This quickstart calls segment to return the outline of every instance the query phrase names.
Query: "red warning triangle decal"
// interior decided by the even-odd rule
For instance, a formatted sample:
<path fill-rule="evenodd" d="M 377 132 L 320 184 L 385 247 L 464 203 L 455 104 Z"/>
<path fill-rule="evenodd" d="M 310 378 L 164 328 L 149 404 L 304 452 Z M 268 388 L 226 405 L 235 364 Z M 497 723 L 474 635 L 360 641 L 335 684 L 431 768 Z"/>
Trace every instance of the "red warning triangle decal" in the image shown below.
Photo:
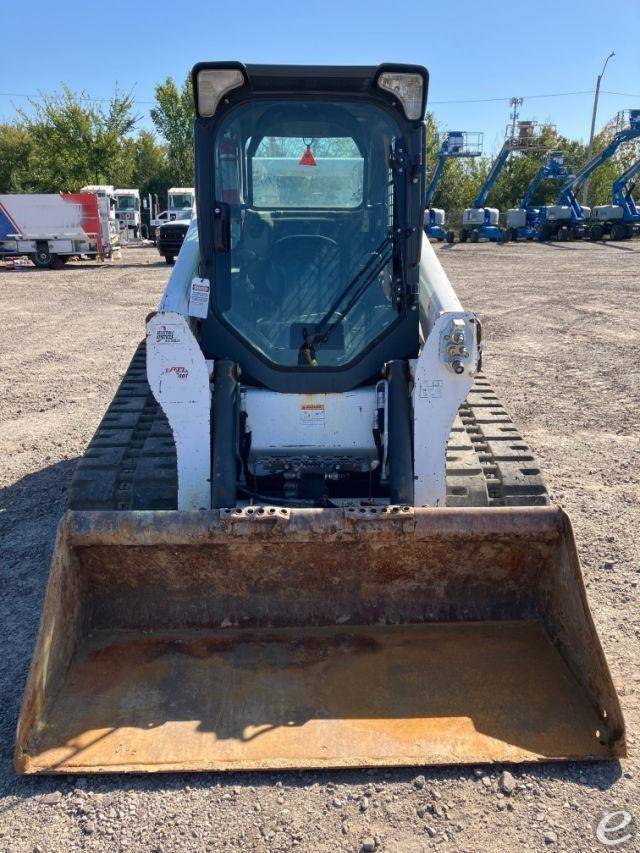
<path fill-rule="evenodd" d="M 299 165 L 308 166 L 316 166 L 316 161 L 311 150 L 310 145 L 307 145 L 306 150 L 299 161 Z"/>

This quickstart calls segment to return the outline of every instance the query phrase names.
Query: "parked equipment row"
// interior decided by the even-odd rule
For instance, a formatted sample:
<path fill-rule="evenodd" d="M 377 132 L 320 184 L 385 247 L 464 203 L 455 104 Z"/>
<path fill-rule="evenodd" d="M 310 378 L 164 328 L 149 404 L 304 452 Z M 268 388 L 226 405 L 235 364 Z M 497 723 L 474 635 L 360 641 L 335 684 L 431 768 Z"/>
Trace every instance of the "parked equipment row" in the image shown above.
<path fill-rule="evenodd" d="M 546 149 L 541 128 L 535 121 L 514 121 L 507 129 L 504 143 L 471 206 L 463 211 L 459 241 L 479 242 L 485 240 L 499 243 L 522 240 L 565 240 L 588 238 L 597 242 L 607 236 L 614 240 L 628 239 L 640 231 L 640 210 L 633 196 L 636 178 L 640 171 L 640 158 L 613 181 L 610 204 L 588 207 L 581 204 L 577 196 L 578 191 L 603 164 L 610 160 L 622 145 L 640 138 L 640 109 L 622 111 L 617 117 L 615 133 L 609 143 L 574 174 L 570 171 L 561 152 L 549 151 L 526 191 L 518 207 L 506 212 L 506 228 L 501 226 L 499 209 L 485 205 L 490 192 L 512 153 L 517 152 L 525 154 Z M 436 156 L 436 163 L 426 194 L 425 230 L 429 237 L 454 243 L 454 231 L 445 228 L 445 212 L 430 205 L 448 157 L 477 157 L 481 152 L 480 134 L 448 132 Z M 560 184 L 556 202 L 552 204 L 536 204 L 533 200 L 541 184 L 547 180 Z M 472 136 L 475 144 L 467 142 Z"/>

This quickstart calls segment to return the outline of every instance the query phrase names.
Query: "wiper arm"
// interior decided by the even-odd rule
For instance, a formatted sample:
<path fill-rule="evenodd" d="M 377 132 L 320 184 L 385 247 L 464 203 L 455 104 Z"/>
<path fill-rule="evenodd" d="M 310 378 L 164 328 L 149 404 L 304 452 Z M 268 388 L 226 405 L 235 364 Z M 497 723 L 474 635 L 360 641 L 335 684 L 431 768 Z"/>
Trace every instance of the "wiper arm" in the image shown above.
<path fill-rule="evenodd" d="M 308 336 L 306 328 L 303 332 L 303 342 L 299 350 L 298 365 L 316 365 L 315 356 L 315 348 L 320 343 L 325 343 L 329 338 L 332 331 L 347 315 L 372 282 L 380 273 L 393 257 L 393 240 L 391 236 L 387 236 L 372 254 L 364 266 L 347 284 L 317 325 L 313 334 Z M 338 320 L 332 320 L 337 310 L 350 293 L 351 296 Z"/>

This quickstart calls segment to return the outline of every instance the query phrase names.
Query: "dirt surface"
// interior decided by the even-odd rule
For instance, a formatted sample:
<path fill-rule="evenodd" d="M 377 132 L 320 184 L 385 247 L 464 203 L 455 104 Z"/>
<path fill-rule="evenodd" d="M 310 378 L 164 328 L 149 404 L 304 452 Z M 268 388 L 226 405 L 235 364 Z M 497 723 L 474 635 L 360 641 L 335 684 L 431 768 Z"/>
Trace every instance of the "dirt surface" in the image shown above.
<path fill-rule="evenodd" d="M 617 244 L 493 245 L 438 247 L 438 253 L 466 308 L 479 312 L 485 328 L 485 372 L 537 455 L 553 495 L 572 516 L 593 612 L 626 716 L 631 758 L 619 763 L 520 766 L 509 769 L 514 778 L 501 777 L 502 767 L 482 767 L 322 773 L 16 778 L 11 765 L 15 724 L 38 620 L 56 528 L 72 472 L 114 392 L 143 330 L 145 315 L 156 306 L 169 272 L 152 249 L 128 249 L 121 264 L 71 263 L 62 271 L 0 271 L 0 309 L 3 320 L 0 385 L 0 696 L 0 851 L 138 850 L 391 851 L 605 850 L 594 830 L 605 810 L 626 809 L 640 821 L 640 768 L 638 763 L 640 611 L 638 607 L 640 470 L 637 343 L 640 339 L 640 241 Z M 609 849 L 639 850 L 638 835 Z M 628 829 L 603 836 L 613 842 L 629 833 Z"/>

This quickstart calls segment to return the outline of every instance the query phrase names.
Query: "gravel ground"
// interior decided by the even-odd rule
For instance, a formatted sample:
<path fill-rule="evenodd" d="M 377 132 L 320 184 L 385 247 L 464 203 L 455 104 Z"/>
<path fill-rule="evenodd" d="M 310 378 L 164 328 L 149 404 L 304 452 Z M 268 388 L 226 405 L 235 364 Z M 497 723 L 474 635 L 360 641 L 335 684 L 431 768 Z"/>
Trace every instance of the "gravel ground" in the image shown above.
<path fill-rule="evenodd" d="M 60 271 L 0 271 L 0 310 L 4 318 L 1 350 L 0 408 L 0 659 L 0 851 L 140 850 L 393 851 L 603 850 L 594 828 L 605 810 L 626 809 L 640 821 L 638 748 L 640 615 L 638 607 L 640 463 L 637 434 L 639 381 L 635 346 L 640 338 L 640 242 L 619 244 L 493 245 L 438 247 L 438 252 L 465 306 L 482 316 L 485 338 L 485 371 L 537 455 L 555 499 L 564 505 L 573 519 L 594 616 L 625 711 L 631 758 L 619 763 L 519 766 L 503 777 L 501 767 L 482 767 L 322 773 L 16 778 L 11 765 L 14 730 L 42 600 L 54 535 L 73 470 L 112 396 L 142 331 L 145 315 L 156 306 L 169 272 L 152 249 L 127 249 L 122 262 L 100 266 L 77 262 Z M 640 850 L 638 836 L 611 849 Z"/>

